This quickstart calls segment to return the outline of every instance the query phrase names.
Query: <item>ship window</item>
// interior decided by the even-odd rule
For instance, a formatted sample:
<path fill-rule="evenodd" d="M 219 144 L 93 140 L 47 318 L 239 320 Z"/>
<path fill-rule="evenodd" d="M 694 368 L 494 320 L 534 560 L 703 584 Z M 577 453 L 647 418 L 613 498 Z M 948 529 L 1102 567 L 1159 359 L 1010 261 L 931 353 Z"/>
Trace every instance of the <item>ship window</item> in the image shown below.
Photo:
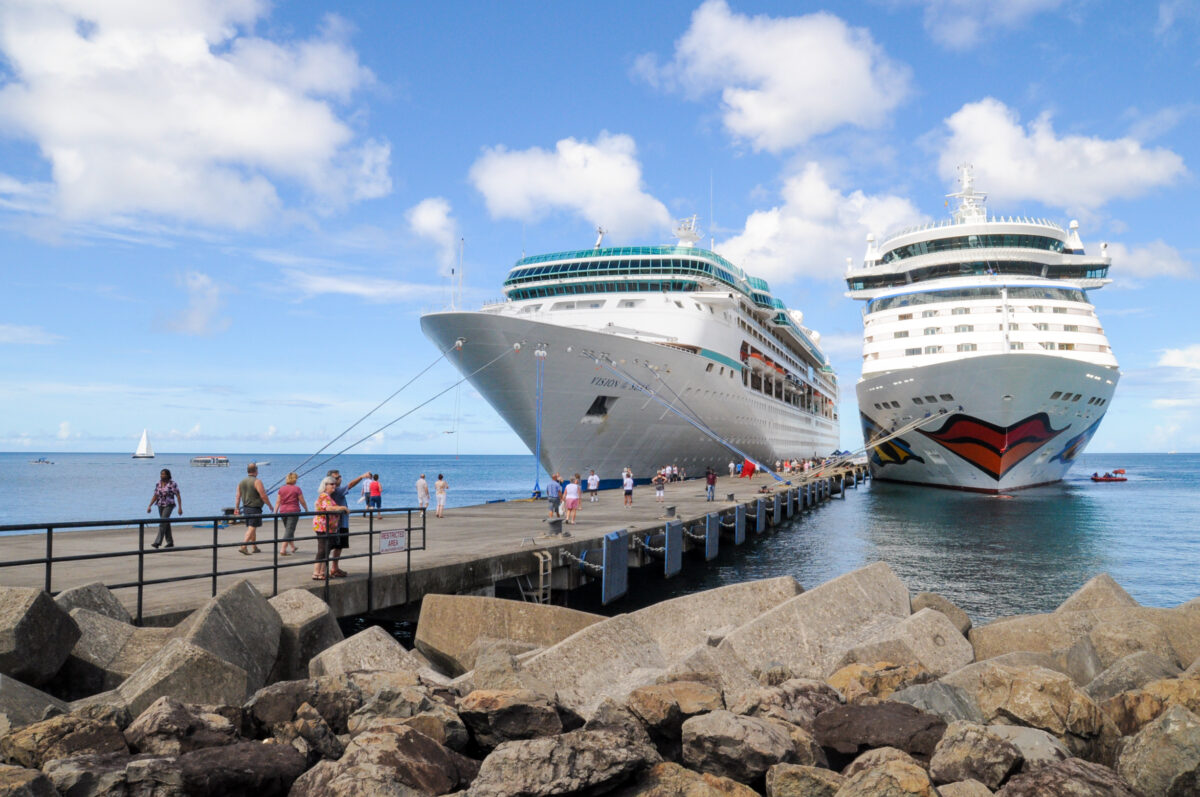
<path fill-rule="evenodd" d="M 682 309 L 683 305 L 681 301 L 675 300 L 674 303 L 676 306 Z"/>
<path fill-rule="evenodd" d="M 929 335 L 936 335 L 940 333 L 940 329 L 935 327 L 924 328 L 924 334 L 928 336 Z"/>
<path fill-rule="evenodd" d="M 1033 305 L 1028 309 L 1032 312 L 1037 313 L 1042 313 L 1046 310 L 1043 306 L 1037 305 Z"/>
<path fill-rule="evenodd" d="M 707 364 L 706 368 L 706 372 L 712 372 L 713 368 L 714 368 L 714 364 L 710 362 L 710 363 Z"/>
<path fill-rule="evenodd" d="M 898 331 L 894 332 L 894 338 L 908 338 L 909 334 L 907 330 Z"/>
<path fill-rule="evenodd" d="M 925 354 L 933 354 L 942 353 L 942 346 L 925 346 Z"/>
<path fill-rule="evenodd" d="M 891 407 L 899 409 L 900 405 L 898 401 L 890 401 Z"/>
<path fill-rule="evenodd" d="M 930 395 L 928 395 L 924 397 L 927 403 L 936 403 L 937 399 L 936 396 Z"/>
<path fill-rule="evenodd" d="M 623 300 L 619 303 L 619 307 L 624 308 L 632 308 L 638 306 L 641 302 L 641 300 Z"/>
<path fill-rule="evenodd" d="M 924 318 L 935 317 L 939 314 L 937 310 L 924 310 L 921 315 Z"/>
<path fill-rule="evenodd" d="M 940 400 L 949 402 L 954 400 L 953 394 L 940 394 Z"/>
<path fill-rule="evenodd" d="M 922 353 L 920 348 L 918 347 L 916 348 L 909 348 L 905 350 L 905 356 L 914 356 L 919 355 Z"/>
<path fill-rule="evenodd" d="M 973 325 L 958 325 L 953 329 L 957 333 L 968 333 L 973 331 Z"/>
<path fill-rule="evenodd" d="M 1078 332 L 1078 325 L 1064 325 L 1063 330 L 1066 332 Z"/>
<path fill-rule="evenodd" d="M 1014 342 L 1010 344 L 1010 350 L 1024 350 L 1024 344 L 1020 342 Z"/>
<path fill-rule="evenodd" d="M 604 301 L 600 301 L 596 302 L 589 302 L 587 306 L 590 309 L 600 309 L 604 307 L 605 303 Z"/>
<path fill-rule="evenodd" d="M 1055 400 L 1059 399 L 1062 395 L 1062 391 L 1054 391 L 1050 396 L 1050 400 Z"/>
<path fill-rule="evenodd" d="M 581 420 L 584 423 L 598 423 L 604 420 L 616 401 L 618 397 L 610 396 L 598 395 L 591 404 Z"/>
<path fill-rule="evenodd" d="M 1053 313 L 1060 314 L 1064 314 L 1068 313 L 1068 309 L 1064 307 L 1053 307 Z"/>
<path fill-rule="evenodd" d="M 1075 350 L 1075 344 L 1073 343 L 1059 343 L 1059 350 Z"/>
<path fill-rule="evenodd" d="M 898 316 L 898 320 L 910 320 L 914 317 L 912 313 L 905 313 Z"/>
<path fill-rule="evenodd" d="M 1043 331 L 1049 331 L 1049 325 L 1045 323 L 1037 323 L 1033 325 L 1036 330 Z"/>
<path fill-rule="evenodd" d="M 576 305 L 574 301 L 570 302 L 558 302 L 552 305 L 550 309 L 553 311 L 562 310 L 567 310 L 574 309 Z"/>
<path fill-rule="evenodd" d="M 1097 399 L 1096 397 L 1091 397 L 1088 402 L 1089 405 L 1093 405 L 1096 403 Z"/>
<path fill-rule="evenodd" d="M 977 345 L 973 343 L 966 343 L 962 344 L 957 344 L 957 351 L 962 352 L 969 352 L 977 350 Z"/>
<path fill-rule="evenodd" d="M 918 397 L 913 397 L 912 400 L 913 403 L 918 405 L 922 405 L 924 403 L 922 399 Z"/>
<path fill-rule="evenodd" d="M 951 310 L 952 315 L 964 315 L 970 313 L 970 308 L 964 307 L 956 307 Z"/>
<path fill-rule="evenodd" d="M 874 405 L 876 409 L 881 409 L 883 408 L 880 403 L 875 403 Z"/>
<path fill-rule="evenodd" d="M 1056 350 L 1057 346 L 1054 342 L 1042 342 L 1041 345 L 1044 350 Z"/>
<path fill-rule="evenodd" d="M 1081 394 L 1075 394 L 1073 398 L 1072 397 L 1072 402 L 1078 402 L 1081 397 Z"/>

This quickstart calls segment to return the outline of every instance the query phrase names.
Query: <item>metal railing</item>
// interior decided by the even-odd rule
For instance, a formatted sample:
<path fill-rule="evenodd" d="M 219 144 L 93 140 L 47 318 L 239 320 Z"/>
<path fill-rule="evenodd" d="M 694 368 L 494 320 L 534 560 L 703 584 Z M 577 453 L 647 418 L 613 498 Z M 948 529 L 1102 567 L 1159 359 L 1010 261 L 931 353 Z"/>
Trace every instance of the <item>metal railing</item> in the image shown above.
<path fill-rule="evenodd" d="M 244 547 L 243 541 L 220 541 L 221 528 L 244 525 L 246 516 L 230 514 L 161 518 L 0 525 L 0 534 L 27 533 L 45 535 L 45 554 L 41 557 L 0 561 L 0 584 L 6 569 L 44 565 L 44 590 L 53 596 L 54 565 L 58 564 L 120 558 L 136 558 L 136 578 L 106 585 L 110 590 L 137 589 L 135 623 L 141 626 L 144 616 L 144 595 L 147 587 L 204 579 L 210 579 L 212 596 L 217 595 L 219 578 L 272 571 L 271 596 L 279 594 L 279 570 L 294 567 L 312 567 L 319 562 L 315 559 L 280 560 L 279 547 L 284 542 L 282 518 L 308 518 L 327 514 L 327 524 L 336 527 L 343 513 L 304 512 L 287 514 L 263 513 L 255 545 L 272 545 L 271 564 L 225 569 L 220 567 L 218 555 L 221 549 Z M 399 508 L 350 509 L 347 515 L 367 518 L 367 529 L 318 534 L 311 531 L 302 533 L 299 524 L 292 542 L 306 541 L 313 544 L 334 534 L 367 538 L 368 545 L 366 553 L 350 553 L 348 547 L 337 557 L 324 559 L 324 598 L 329 603 L 329 584 L 334 563 L 356 559 L 367 558 L 367 613 L 374 611 L 373 598 L 376 557 L 402 552 L 405 556 L 405 599 L 407 603 L 412 552 L 426 549 L 425 509 L 399 506 Z M 85 530 L 107 529 L 137 529 L 137 546 L 133 549 L 56 556 L 54 551 L 56 532 L 71 531 L 72 536 Z M 151 578 L 146 577 L 146 557 L 211 550 L 211 567 L 201 571 Z M 161 548 L 149 545 L 146 536 L 148 530 L 154 535 L 162 523 L 169 523 L 176 533 L 180 527 L 206 528 L 211 525 L 211 542 Z M 388 545 L 387 550 L 376 550 L 377 540 Z M 414 535 L 419 532 L 420 544 L 414 544 Z"/>

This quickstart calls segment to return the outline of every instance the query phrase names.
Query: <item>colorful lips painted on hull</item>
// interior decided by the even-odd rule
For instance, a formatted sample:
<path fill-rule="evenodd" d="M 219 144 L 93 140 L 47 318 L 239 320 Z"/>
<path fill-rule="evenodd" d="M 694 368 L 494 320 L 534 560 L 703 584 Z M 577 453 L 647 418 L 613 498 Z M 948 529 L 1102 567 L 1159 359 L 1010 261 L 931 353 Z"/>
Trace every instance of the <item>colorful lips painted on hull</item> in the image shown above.
<path fill-rule="evenodd" d="M 1054 430 L 1046 413 L 1037 413 L 1007 427 L 1002 427 L 962 414 L 952 415 L 938 431 L 919 430 L 921 434 L 933 440 L 980 470 L 998 481 L 1009 471 L 1066 429 Z"/>
<path fill-rule="evenodd" d="M 913 453 L 910 445 L 902 438 L 895 438 L 884 443 L 871 447 L 869 456 L 872 462 L 879 467 L 892 464 L 900 465 L 910 460 L 923 464 L 925 460 Z M 859 413 L 864 432 L 864 439 L 868 441 L 885 437 L 888 432 L 865 414 Z"/>

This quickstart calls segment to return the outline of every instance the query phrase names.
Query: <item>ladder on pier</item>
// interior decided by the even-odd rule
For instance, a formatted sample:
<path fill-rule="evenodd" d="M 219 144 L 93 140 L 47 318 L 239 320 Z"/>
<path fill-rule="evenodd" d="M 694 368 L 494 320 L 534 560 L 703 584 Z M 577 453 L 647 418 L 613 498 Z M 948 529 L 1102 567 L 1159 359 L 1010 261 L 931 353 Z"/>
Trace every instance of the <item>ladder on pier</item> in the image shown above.
<path fill-rule="evenodd" d="M 553 559 L 549 552 L 542 550 L 532 552 L 538 561 L 538 574 L 536 587 L 529 575 L 521 576 L 516 579 L 523 600 L 543 604 L 549 604 L 551 599 L 551 576 Z"/>

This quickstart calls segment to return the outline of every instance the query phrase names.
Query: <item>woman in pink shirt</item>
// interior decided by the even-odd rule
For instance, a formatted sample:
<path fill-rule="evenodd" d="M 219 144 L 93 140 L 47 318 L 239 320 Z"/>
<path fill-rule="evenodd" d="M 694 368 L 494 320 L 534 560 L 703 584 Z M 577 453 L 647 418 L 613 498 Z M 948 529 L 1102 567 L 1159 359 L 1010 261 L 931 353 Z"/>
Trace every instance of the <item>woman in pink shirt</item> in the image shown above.
<path fill-rule="evenodd" d="M 276 512 L 286 515 L 283 519 L 284 530 L 280 548 L 280 557 L 289 555 L 297 550 L 294 541 L 295 532 L 298 521 L 298 513 L 302 510 L 308 512 L 307 504 L 301 488 L 296 485 L 299 474 L 292 472 L 287 475 L 285 484 L 279 488 L 278 492 Z"/>

